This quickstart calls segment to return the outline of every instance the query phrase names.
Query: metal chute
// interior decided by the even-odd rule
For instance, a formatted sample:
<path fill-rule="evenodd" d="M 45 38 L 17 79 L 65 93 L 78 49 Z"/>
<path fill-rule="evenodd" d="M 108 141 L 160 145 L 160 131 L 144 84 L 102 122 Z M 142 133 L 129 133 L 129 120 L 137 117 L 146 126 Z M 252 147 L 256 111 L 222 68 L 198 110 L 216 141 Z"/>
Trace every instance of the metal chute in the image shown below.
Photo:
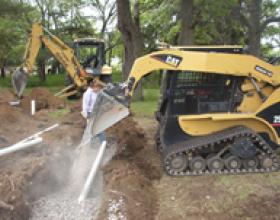
<path fill-rule="evenodd" d="M 119 85 L 108 85 L 105 89 L 98 94 L 92 113 L 92 117 L 90 119 L 92 123 L 92 135 L 97 135 L 118 122 L 129 115 L 128 101 L 124 94 L 124 89 Z"/>
<path fill-rule="evenodd" d="M 13 87 L 17 96 L 20 97 L 21 97 L 25 88 L 27 84 L 27 73 L 20 67 L 21 68 L 17 68 L 12 75 L 11 80 Z"/>

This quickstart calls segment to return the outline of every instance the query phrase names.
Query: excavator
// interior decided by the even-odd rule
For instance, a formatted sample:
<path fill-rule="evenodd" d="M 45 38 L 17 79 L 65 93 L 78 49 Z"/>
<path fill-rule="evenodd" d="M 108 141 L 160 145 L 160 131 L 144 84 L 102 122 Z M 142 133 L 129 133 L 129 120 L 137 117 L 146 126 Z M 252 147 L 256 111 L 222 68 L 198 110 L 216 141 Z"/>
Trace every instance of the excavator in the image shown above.
<path fill-rule="evenodd" d="M 187 176 L 213 174 L 235 174 L 272 172 L 279 170 L 280 160 L 277 152 L 280 142 L 280 67 L 248 54 L 240 46 L 219 46 L 197 47 L 170 47 L 143 56 L 136 59 L 126 82 L 107 86 L 97 98 L 99 105 L 94 107 L 95 119 L 91 134 L 96 135 L 129 115 L 129 110 L 131 99 L 139 81 L 146 75 L 155 71 L 162 71 L 162 80 L 160 92 L 160 103 L 156 115 L 159 124 L 156 139 L 157 146 L 162 158 L 164 168 L 170 176 Z"/>
<path fill-rule="evenodd" d="M 32 30 L 27 45 L 23 64 L 12 74 L 12 84 L 18 97 L 21 97 L 26 86 L 28 75 L 32 73 L 34 65 L 40 49 L 42 45 L 50 51 L 50 52 L 65 69 L 68 74 L 68 86 L 58 93 L 56 94 L 59 96 L 73 96 L 80 90 L 84 90 L 87 85 L 88 80 L 95 78 L 105 83 L 110 82 L 111 80 L 112 68 L 105 64 L 105 45 L 103 41 L 91 38 L 83 38 L 75 39 L 72 48 L 67 45 L 39 23 L 33 23 Z"/>

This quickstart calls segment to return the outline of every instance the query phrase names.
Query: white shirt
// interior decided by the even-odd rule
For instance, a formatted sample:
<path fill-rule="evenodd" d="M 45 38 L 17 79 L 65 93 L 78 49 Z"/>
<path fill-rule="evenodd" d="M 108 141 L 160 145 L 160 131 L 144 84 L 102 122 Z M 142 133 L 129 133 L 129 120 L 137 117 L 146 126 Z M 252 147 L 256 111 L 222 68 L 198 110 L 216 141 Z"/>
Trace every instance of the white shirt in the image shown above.
<path fill-rule="evenodd" d="M 84 117 L 88 117 L 88 113 L 89 114 L 91 115 L 94 105 L 96 101 L 97 94 L 98 93 L 94 92 L 92 88 L 88 87 L 88 88 L 84 94 L 83 95 L 83 101 L 82 112 Z"/>

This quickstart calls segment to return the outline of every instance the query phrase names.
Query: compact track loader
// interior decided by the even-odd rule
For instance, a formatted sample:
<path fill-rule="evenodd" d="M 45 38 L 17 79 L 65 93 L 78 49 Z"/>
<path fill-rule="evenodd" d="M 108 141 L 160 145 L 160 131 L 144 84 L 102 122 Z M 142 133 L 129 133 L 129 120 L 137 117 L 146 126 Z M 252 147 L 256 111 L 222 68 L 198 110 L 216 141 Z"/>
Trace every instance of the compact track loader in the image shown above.
<path fill-rule="evenodd" d="M 137 84 L 141 78 L 156 70 L 163 70 L 160 105 L 156 115 L 159 125 L 156 140 L 167 173 L 174 176 L 195 175 L 202 175 L 210 173 L 230 174 L 264 172 L 278 171 L 280 161 L 276 151 L 280 143 L 280 67 L 266 62 L 253 56 L 244 54 L 242 47 L 232 46 L 220 46 L 215 47 L 183 47 L 169 48 L 146 55 L 137 59 L 126 82 L 115 86 L 108 86 L 99 97 L 103 104 L 101 111 L 94 109 L 99 116 L 93 129 L 94 135 L 127 116 L 130 101 Z M 107 117 L 102 117 L 105 113 Z"/>

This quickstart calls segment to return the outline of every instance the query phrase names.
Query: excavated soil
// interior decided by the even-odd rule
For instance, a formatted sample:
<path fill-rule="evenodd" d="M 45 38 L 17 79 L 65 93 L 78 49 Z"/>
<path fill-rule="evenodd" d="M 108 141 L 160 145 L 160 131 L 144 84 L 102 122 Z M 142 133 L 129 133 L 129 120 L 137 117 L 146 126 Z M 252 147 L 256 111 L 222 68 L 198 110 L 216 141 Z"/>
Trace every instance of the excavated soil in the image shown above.
<path fill-rule="evenodd" d="M 112 161 L 103 169 L 105 176 L 105 191 L 101 208 L 97 219 L 145 219 L 153 219 L 157 211 L 157 195 L 152 185 L 152 181 L 160 177 L 159 171 L 148 162 L 139 158 L 139 154 L 148 144 L 148 142 L 144 132 L 137 124 L 132 117 L 128 117 L 113 127 L 109 129 L 107 133 L 110 137 L 114 138 L 118 146 L 118 150 Z"/>
<path fill-rule="evenodd" d="M 53 95 L 50 91 L 44 88 L 42 88 L 38 87 L 40 88 L 34 88 L 28 96 L 24 97 L 23 101 L 21 102 L 21 106 L 24 111 L 26 112 L 30 112 L 31 106 L 31 100 L 35 100 L 36 105 L 36 111 L 38 111 L 42 109 L 55 109 L 64 108 L 65 106 L 65 104 L 62 99 L 59 98 L 54 96 Z"/>
<path fill-rule="evenodd" d="M 5 95 L 5 101 L 0 94 L 0 99 L 4 101 L 0 105 L 0 119 L 1 123 L 0 132 L 0 148 L 10 145 L 39 131 L 55 123 L 60 123 L 60 126 L 56 129 L 43 135 L 43 143 L 35 147 L 0 158 L 0 219 L 13 220 L 29 219 L 31 211 L 31 204 L 35 204 L 38 199 L 58 190 L 65 185 L 67 181 L 64 177 L 69 171 L 73 157 L 73 151 L 81 139 L 85 125 L 85 121 L 80 114 L 80 103 L 68 107 L 71 111 L 58 119 L 50 116 L 51 112 L 58 108 L 62 107 L 64 103 L 54 97 L 45 89 L 40 88 L 33 89 L 29 96 L 25 97 L 22 101 L 20 107 L 12 107 L 6 102 L 13 101 L 15 97 L 8 91 Z M 156 213 L 157 207 L 157 196 L 153 187 L 152 181 L 160 177 L 158 169 L 152 166 L 148 161 L 142 160 L 141 152 L 143 152 L 143 146 L 149 145 L 143 130 L 139 128 L 133 118 L 129 117 L 108 130 L 107 135 L 109 142 L 117 144 L 117 152 L 113 158 L 103 169 L 105 183 L 103 193 L 101 207 L 98 213 L 98 219 L 153 219 Z M 35 116 L 30 116 L 30 100 L 35 99 L 37 103 L 37 112 Z"/>
<path fill-rule="evenodd" d="M 75 112 L 71 112 L 61 121 L 54 120 L 49 116 L 51 110 L 43 109 L 33 117 L 26 113 L 24 106 L 16 107 L 11 106 L 7 103 L 16 99 L 9 91 L 2 90 L 0 96 L 0 111 L 0 148 L 9 146 L 59 121 L 60 125 L 58 128 L 43 135 L 43 143 L 26 150 L 11 154 L 0 158 L 0 220 L 14 220 L 29 219 L 30 208 L 29 203 L 48 192 L 60 187 L 62 183 L 60 176 L 53 173 L 53 167 L 59 167 L 61 174 L 67 172 L 70 164 L 70 156 L 67 152 L 71 152 L 80 140 L 84 127 L 81 116 Z M 45 99 L 49 104 L 44 106 L 47 108 L 60 106 L 61 102 L 49 102 L 56 97 Z M 32 93 L 27 97 L 27 101 L 24 99 L 21 103 L 26 103 L 33 97 Z M 74 116 L 76 120 L 71 120 Z"/>
<path fill-rule="evenodd" d="M 9 90 L 3 90 L 1 89 L 0 99 L 0 103 L 4 103 L 12 101 L 16 99 L 12 92 Z"/>

